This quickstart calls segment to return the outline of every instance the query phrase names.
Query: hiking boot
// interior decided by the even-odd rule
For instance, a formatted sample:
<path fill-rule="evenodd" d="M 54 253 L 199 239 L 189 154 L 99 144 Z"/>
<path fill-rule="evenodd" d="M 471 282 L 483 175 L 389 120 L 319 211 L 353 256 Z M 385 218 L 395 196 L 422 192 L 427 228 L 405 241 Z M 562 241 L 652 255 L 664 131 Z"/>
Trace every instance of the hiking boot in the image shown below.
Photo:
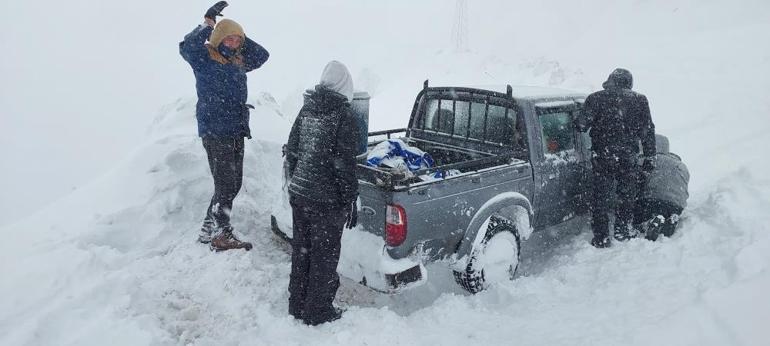
<path fill-rule="evenodd" d="M 590 243 L 593 247 L 601 249 L 604 248 L 608 248 L 611 244 L 610 238 L 607 236 L 594 236 Z"/>
<path fill-rule="evenodd" d="M 198 241 L 203 244 L 209 244 L 211 241 L 212 235 L 216 229 L 215 223 L 212 221 L 205 220 L 200 230 Z"/>
<path fill-rule="evenodd" d="M 211 250 L 218 252 L 234 249 L 244 249 L 248 251 L 252 248 L 252 244 L 248 242 L 239 241 L 232 232 L 232 227 L 225 227 L 222 231 L 216 234 L 212 237 L 209 245 Z"/>
<path fill-rule="evenodd" d="M 667 218 L 664 224 L 661 228 L 661 232 L 664 236 L 669 237 L 673 236 L 673 235 L 676 230 L 677 226 L 681 219 L 680 215 L 678 214 L 673 214 L 668 218 Z"/>
<path fill-rule="evenodd" d="M 653 218 L 645 223 L 646 228 L 645 237 L 648 240 L 653 241 L 657 240 L 657 239 L 662 232 L 662 229 L 665 225 L 666 221 L 665 217 L 661 215 L 658 215 Z"/>

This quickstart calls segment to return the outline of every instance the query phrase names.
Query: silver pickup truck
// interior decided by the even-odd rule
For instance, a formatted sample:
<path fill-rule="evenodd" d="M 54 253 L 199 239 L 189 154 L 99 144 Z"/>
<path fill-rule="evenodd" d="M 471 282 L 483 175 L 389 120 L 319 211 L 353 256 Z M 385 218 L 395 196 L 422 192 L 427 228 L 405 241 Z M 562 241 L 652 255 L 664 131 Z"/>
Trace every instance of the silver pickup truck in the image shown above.
<path fill-rule="evenodd" d="M 561 89 L 505 86 L 501 90 L 454 87 L 430 87 L 427 81 L 417 96 L 407 128 L 369 133 L 368 148 L 372 148 L 383 141 L 395 138 L 429 153 L 435 162 L 433 166 L 414 172 L 397 171 L 367 165 L 365 155 L 359 160 L 359 226 L 343 234 L 342 257 L 338 271 L 344 276 L 382 292 L 394 292 L 422 283 L 428 274 L 424 263 L 444 260 L 451 265 L 457 283 L 470 292 L 479 292 L 495 282 L 512 279 L 518 266 L 521 245 L 532 233 L 588 213 L 588 194 L 591 188 L 590 139 L 586 132 L 580 132 L 581 108 L 586 95 Z M 670 221 L 663 233 L 670 235 L 686 203 L 689 173 L 679 157 L 668 152 L 668 140 L 658 135 L 658 167 L 645 186 L 636 219 L 641 228 L 649 229 L 655 218 Z M 291 219 L 272 216 L 272 230 L 284 238 L 290 237 Z"/>

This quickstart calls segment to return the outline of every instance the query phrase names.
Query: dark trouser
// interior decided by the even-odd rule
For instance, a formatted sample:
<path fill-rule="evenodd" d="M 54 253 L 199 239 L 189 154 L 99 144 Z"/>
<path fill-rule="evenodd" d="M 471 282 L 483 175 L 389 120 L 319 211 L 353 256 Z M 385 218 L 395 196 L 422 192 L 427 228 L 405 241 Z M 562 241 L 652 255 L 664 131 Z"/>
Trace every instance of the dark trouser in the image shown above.
<path fill-rule="evenodd" d="M 208 224 L 212 226 L 217 230 L 230 226 L 230 214 L 234 198 L 236 197 L 242 185 L 244 149 L 244 138 L 227 138 L 225 139 L 203 138 L 203 145 L 207 153 L 209 165 L 214 181 L 215 188 L 213 197 L 207 210 L 204 225 Z"/>
<path fill-rule="evenodd" d="M 617 202 L 615 213 L 615 230 L 632 226 L 637 194 L 639 187 L 639 179 L 640 169 L 633 155 L 628 157 L 595 157 L 593 161 L 593 190 L 592 213 L 592 228 L 595 237 L 609 237 L 609 218 L 608 214 L 612 208 L 612 189 L 616 182 Z"/>
<path fill-rule="evenodd" d="M 313 324 L 323 323 L 336 314 L 332 304 L 339 285 L 339 277 L 336 270 L 340 255 L 341 239 L 345 219 L 344 210 L 337 208 L 330 209 L 327 205 L 299 205 L 292 199 L 293 218 L 292 259 L 292 267 L 289 286 L 289 313 L 295 317 L 303 319 L 308 323 Z"/>

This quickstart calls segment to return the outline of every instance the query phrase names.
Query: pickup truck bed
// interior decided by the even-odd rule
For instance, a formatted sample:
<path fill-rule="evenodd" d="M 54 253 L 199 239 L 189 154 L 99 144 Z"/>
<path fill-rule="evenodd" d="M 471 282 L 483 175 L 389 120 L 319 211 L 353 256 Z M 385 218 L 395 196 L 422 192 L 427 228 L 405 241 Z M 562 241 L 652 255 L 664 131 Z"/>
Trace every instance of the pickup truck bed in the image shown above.
<path fill-rule="evenodd" d="M 373 184 L 382 189 L 393 191 L 402 191 L 418 185 L 431 182 L 436 179 L 426 179 L 420 177 L 427 175 L 437 175 L 437 178 L 446 178 L 446 173 L 452 171 L 458 171 L 462 173 L 474 171 L 498 165 L 510 161 L 512 157 L 511 153 L 505 153 L 497 154 L 459 147 L 417 138 L 403 137 L 397 137 L 408 145 L 418 148 L 430 154 L 436 164 L 432 167 L 423 169 L 406 174 L 402 171 L 391 170 L 383 167 L 373 167 L 366 164 L 366 155 L 361 155 L 358 159 L 358 169 L 359 179 L 368 183 Z M 369 149 L 386 140 L 395 137 L 392 135 L 406 133 L 406 128 L 369 133 Z M 387 136 L 387 139 L 379 139 L 383 136 Z"/>

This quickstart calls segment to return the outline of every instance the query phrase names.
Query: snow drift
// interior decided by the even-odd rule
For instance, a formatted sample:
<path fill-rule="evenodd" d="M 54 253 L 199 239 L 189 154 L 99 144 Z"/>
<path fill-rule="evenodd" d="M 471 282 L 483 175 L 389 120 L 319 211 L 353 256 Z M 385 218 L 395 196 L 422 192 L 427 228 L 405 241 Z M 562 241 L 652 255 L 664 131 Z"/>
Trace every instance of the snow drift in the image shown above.
<path fill-rule="evenodd" d="M 214 254 L 194 240 L 212 189 L 204 152 L 195 134 L 194 99 L 185 97 L 164 107 L 135 151 L 100 178 L 20 222 L 2 228 L 0 247 L 0 345 L 99 345 L 250 344 L 267 345 L 402 344 L 647 345 L 651 344 L 762 345 L 770 338 L 764 321 L 770 320 L 770 299 L 764 298 L 770 287 L 770 183 L 766 153 L 770 106 L 770 47 L 770 25 L 764 17 L 769 5 L 759 0 L 734 3 L 683 1 L 622 3 L 548 1 L 532 3 L 481 1 L 471 6 L 471 51 L 453 52 L 435 39 L 440 30 L 426 25 L 429 13 L 445 19 L 453 14 L 438 1 L 422 1 L 409 11 L 391 2 L 373 5 L 343 3 L 291 10 L 296 23 L 318 21 L 318 13 L 345 13 L 357 24 L 372 20 L 359 11 L 380 11 L 387 24 L 349 34 L 359 44 L 330 53 L 324 30 L 314 33 L 279 30 L 278 19 L 268 19 L 277 26 L 264 35 L 289 42 L 308 42 L 317 64 L 302 64 L 291 43 L 272 45 L 275 70 L 266 69 L 259 88 L 251 87 L 252 103 L 260 105 L 251 118 L 255 140 L 247 141 L 244 186 L 234 205 L 235 231 L 255 245 L 254 250 Z M 470 297 L 455 286 L 449 272 L 436 268 L 427 284 L 398 296 L 381 295 L 345 280 L 337 301 L 349 310 L 341 321 L 311 329 L 287 317 L 287 287 L 290 268 L 288 250 L 268 230 L 272 202 L 280 197 L 281 147 L 309 80 L 315 80 L 328 55 L 338 54 L 350 65 L 358 86 L 372 93 L 372 128 L 404 127 L 416 92 L 426 77 L 436 84 L 532 84 L 592 91 L 614 67 L 625 66 L 635 74 L 638 90 L 648 95 L 658 130 L 671 138 L 671 150 L 683 156 L 692 173 L 690 206 L 676 236 L 656 243 L 637 240 L 601 251 L 588 246 L 589 232 L 580 221 L 536 234 L 523 246 L 519 279 Z M 290 4 L 275 4 L 273 11 L 289 11 Z"/>

